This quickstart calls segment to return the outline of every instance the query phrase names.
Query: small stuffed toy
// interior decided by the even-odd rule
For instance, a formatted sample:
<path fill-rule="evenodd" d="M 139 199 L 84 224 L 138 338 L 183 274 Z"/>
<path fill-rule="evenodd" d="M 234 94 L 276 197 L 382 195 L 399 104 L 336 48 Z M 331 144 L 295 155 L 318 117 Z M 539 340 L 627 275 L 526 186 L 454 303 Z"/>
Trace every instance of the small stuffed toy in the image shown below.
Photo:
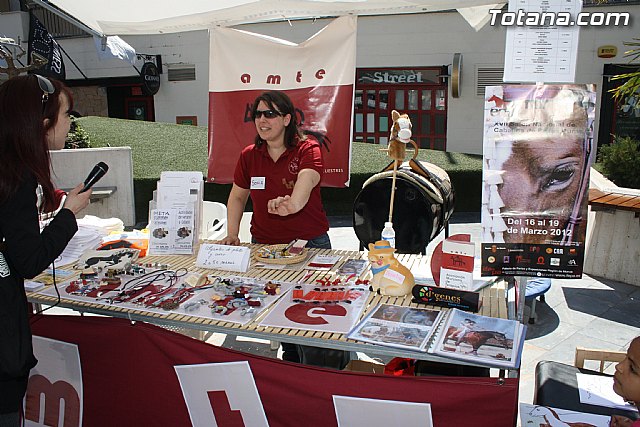
<path fill-rule="evenodd" d="M 392 110 L 392 124 L 388 148 L 388 156 L 398 162 L 403 162 L 406 155 L 406 147 L 408 143 L 412 144 L 417 155 L 418 148 L 415 141 L 411 140 L 412 132 L 411 130 L 412 126 L 409 116 L 406 114 L 400 114 L 397 110 Z"/>
<path fill-rule="evenodd" d="M 382 295 L 397 296 L 402 296 L 410 294 L 415 282 L 414 277 L 410 270 L 399 262 L 394 255 L 395 250 L 385 239 L 368 244 L 368 259 L 371 264 L 371 271 L 373 275 L 371 282 L 371 291 L 376 291 Z"/>

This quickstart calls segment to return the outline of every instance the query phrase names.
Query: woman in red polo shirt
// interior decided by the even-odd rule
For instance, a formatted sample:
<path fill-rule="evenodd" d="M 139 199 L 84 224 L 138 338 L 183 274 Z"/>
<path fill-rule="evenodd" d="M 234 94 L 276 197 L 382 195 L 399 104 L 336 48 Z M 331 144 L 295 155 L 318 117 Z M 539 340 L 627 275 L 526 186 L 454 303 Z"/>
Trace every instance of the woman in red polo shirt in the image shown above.
<path fill-rule="evenodd" d="M 323 171 L 323 163 L 320 145 L 315 138 L 299 129 L 293 104 L 285 92 L 271 91 L 262 94 L 254 101 L 252 113 L 257 132 L 255 143 L 242 150 L 234 175 L 234 182 L 227 204 L 227 235 L 221 243 L 235 245 L 240 243 L 238 235 L 241 218 L 247 201 L 250 195 L 253 205 L 251 228 L 252 240 L 256 243 L 271 244 L 288 243 L 295 239 L 304 239 L 308 241 L 307 247 L 331 248 L 328 233 L 329 224 L 322 204 L 319 185 Z"/>
<path fill-rule="evenodd" d="M 321 201 L 320 182 L 323 171 L 323 162 L 320 144 L 314 136 L 299 129 L 293 103 L 285 93 L 278 91 L 267 91 L 257 97 L 253 104 L 252 113 L 257 133 L 254 144 L 242 150 L 234 175 L 234 183 L 227 202 L 227 235 L 220 243 L 238 246 L 240 221 L 247 201 L 250 196 L 253 204 L 253 214 L 251 224 L 252 243 L 268 244 L 288 243 L 295 239 L 308 240 L 307 247 L 329 249 L 331 245 L 328 234 L 329 224 Z M 284 360 L 341 369 L 349 362 L 349 352 L 282 343 Z"/>

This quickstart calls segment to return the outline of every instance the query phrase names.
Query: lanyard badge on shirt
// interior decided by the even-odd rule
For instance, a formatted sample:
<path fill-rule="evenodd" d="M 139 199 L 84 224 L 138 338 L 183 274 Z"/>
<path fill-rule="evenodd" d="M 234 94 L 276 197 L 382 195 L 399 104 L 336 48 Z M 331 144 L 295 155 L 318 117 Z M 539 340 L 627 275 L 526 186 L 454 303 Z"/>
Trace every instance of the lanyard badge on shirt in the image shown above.
<path fill-rule="evenodd" d="M 265 188 L 265 177 L 251 177 L 250 188 L 252 190 L 264 190 Z"/>

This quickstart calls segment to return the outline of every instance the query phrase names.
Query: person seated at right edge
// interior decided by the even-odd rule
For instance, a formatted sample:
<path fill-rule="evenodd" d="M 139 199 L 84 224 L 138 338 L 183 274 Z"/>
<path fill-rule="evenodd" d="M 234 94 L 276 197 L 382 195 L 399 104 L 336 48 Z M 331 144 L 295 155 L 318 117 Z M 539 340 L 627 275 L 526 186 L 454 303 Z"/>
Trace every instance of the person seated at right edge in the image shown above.
<path fill-rule="evenodd" d="M 631 342 L 624 360 L 616 365 L 615 370 L 613 390 L 617 394 L 624 398 L 628 402 L 632 403 L 640 410 L 640 335 Z M 623 416 L 614 415 L 611 420 L 610 427 L 640 427 L 640 418 L 635 421 Z"/>
<path fill-rule="evenodd" d="M 269 244 L 288 243 L 296 239 L 307 240 L 306 248 L 331 249 L 331 244 L 328 234 L 329 224 L 321 201 L 320 184 L 323 171 L 323 162 L 320 144 L 313 134 L 303 131 L 299 128 L 293 103 L 283 91 L 267 91 L 258 96 L 253 103 L 252 114 L 257 133 L 254 143 L 243 149 L 236 166 L 233 185 L 227 203 L 227 236 L 221 240 L 221 244 L 240 245 L 239 232 L 241 218 L 249 196 L 254 207 L 251 225 L 252 243 Z M 282 343 L 284 360 L 339 369 L 344 368 L 349 360 L 349 352 Z"/>

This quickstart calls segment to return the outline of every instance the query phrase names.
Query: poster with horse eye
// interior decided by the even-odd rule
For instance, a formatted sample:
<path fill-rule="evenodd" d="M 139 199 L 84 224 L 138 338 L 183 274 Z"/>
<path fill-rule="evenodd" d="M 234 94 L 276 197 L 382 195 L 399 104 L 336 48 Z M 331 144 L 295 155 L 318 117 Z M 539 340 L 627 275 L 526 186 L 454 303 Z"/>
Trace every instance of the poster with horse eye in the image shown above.
<path fill-rule="evenodd" d="M 593 138 L 596 93 L 594 85 L 508 85 L 486 87 L 484 110 L 483 167 L 483 186 L 481 214 L 482 236 L 482 276 L 510 275 L 561 278 L 581 278 L 584 257 L 589 179 L 589 170 L 595 156 L 595 148 Z"/>

